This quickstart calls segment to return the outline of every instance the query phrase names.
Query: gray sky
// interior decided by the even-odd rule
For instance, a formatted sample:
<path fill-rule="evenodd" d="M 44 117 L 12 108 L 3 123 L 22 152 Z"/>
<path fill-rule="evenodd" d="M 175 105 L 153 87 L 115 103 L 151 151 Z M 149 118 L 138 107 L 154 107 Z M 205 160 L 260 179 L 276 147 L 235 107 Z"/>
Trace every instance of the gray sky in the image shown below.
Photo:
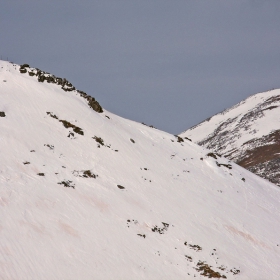
<path fill-rule="evenodd" d="M 280 1 L 253 0 L 249 1 L 149 0 L 81 0 L 77 1 L 61 0 L 14 0 L 8 1 L 2 0 L 0 11 L 0 54 L 4 60 L 8 59 L 19 64 L 26 63 L 61 77 L 65 77 L 78 88 L 95 97 L 104 108 L 123 117 L 151 125 L 174 134 L 179 133 L 222 110 L 233 105 L 252 94 L 274 88 L 280 88 Z"/>

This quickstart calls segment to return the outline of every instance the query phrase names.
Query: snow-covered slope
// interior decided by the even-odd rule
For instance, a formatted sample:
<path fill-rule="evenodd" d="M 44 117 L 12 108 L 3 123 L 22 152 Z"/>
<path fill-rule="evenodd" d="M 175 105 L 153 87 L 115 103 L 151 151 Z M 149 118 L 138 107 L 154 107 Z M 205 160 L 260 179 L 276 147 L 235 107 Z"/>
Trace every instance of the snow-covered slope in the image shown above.
<path fill-rule="evenodd" d="M 19 73 L 19 66 L 0 61 L 0 129 L 0 279 L 197 279 L 216 278 L 239 279 L 280 279 L 280 273 L 280 202 L 280 192 L 279 188 L 242 168 L 190 142 L 169 134 L 117 116 L 105 110 L 92 110 L 88 101 L 75 90 L 65 91 L 57 83 L 38 82 L 38 75 L 31 76 L 27 73 Z"/>
<path fill-rule="evenodd" d="M 196 143 L 221 154 L 231 160 L 260 176 L 280 186 L 280 93 L 279 89 L 253 95 L 236 105 L 212 117 L 182 133 L 180 136 L 190 138 Z"/>

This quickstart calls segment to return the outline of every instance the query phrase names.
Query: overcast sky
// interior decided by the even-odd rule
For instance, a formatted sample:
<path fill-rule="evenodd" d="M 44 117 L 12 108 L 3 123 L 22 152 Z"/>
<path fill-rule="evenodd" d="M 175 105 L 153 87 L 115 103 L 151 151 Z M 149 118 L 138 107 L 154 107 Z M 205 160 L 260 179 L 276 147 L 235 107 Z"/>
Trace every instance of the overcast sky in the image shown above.
<path fill-rule="evenodd" d="M 17 0 L 5 1 L 1 2 L 0 15 L 0 54 L 3 60 L 8 60 L 19 64 L 26 63 L 61 77 L 65 77 L 78 88 L 95 97 L 104 108 L 123 117 L 148 124 L 171 133 L 177 134 L 213 115 L 237 103 L 252 94 L 280 87 L 280 1 L 253 0 L 249 1 L 149 0 L 81 0 L 77 1 L 61 0 Z"/>

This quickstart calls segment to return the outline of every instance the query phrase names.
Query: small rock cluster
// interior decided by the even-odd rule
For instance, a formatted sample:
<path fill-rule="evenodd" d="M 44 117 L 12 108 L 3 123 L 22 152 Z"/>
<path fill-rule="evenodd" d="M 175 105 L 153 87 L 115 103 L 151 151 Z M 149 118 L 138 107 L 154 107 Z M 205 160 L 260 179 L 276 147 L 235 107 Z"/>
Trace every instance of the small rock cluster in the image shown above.
<path fill-rule="evenodd" d="M 29 64 L 24 64 L 20 66 L 19 70 L 21 74 L 27 73 L 27 71 L 30 76 L 36 76 L 38 80 L 38 82 L 42 82 L 42 84 L 45 80 L 47 83 L 51 83 L 59 85 L 61 85 L 61 88 L 65 91 L 75 91 L 79 93 L 81 97 L 82 97 L 87 100 L 89 107 L 93 109 L 95 111 L 99 113 L 100 113 L 104 112 L 101 106 L 95 99 L 95 98 L 88 95 L 84 92 L 76 89 L 68 80 L 64 78 L 60 78 L 50 74 L 37 68 L 30 68 Z"/>

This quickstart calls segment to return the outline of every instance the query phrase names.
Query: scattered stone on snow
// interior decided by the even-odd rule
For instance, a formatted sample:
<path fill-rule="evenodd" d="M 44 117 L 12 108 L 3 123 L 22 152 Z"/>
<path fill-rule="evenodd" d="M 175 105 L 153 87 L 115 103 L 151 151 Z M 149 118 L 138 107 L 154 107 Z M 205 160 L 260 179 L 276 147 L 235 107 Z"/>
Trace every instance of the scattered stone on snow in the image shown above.
<path fill-rule="evenodd" d="M 169 226 L 169 224 L 164 222 L 162 222 L 163 226 L 164 227 L 158 227 L 156 224 L 151 230 L 154 232 L 158 232 L 160 234 L 164 234 L 165 230 L 166 232 Z"/>
<path fill-rule="evenodd" d="M 61 122 L 65 128 L 72 128 L 75 133 L 82 135 L 84 135 L 84 134 L 83 130 L 79 127 L 73 124 L 68 121 L 59 119 L 56 115 L 51 112 L 46 112 L 47 114 L 48 115 L 53 118 L 59 120 L 59 122 Z M 68 137 L 72 136 L 69 133 Z"/>
<path fill-rule="evenodd" d="M 72 181 L 68 180 L 64 180 L 66 181 L 62 181 L 56 184 L 64 185 L 62 186 L 66 187 L 70 187 L 74 189 L 75 189 L 75 185 Z"/>
<path fill-rule="evenodd" d="M 93 173 L 89 170 L 85 170 L 79 171 L 74 170 L 73 173 L 73 175 L 77 177 L 90 178 L 96 178 L 99 176 Z"/>

